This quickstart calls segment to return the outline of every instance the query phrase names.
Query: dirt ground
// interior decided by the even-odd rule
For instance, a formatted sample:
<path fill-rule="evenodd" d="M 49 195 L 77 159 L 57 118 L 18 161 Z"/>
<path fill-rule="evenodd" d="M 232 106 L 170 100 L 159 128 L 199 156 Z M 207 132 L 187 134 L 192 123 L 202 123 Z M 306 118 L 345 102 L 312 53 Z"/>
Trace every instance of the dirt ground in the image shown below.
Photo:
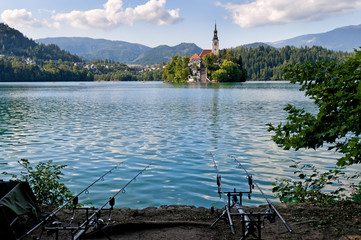
<path fill-rule="evenodd" d="M 84 239 L 117 239 L 126 240 L 147 239 L 151 240 L 160 239 L 169 239 L 173 240 L 194 239 L 220 240 L 227 239 L 240 239 L 242 233 L 241 216 L 233 216 L 232 218 L 235 230 L 235 234 L 231 233 L 230 225 L 223 220 L 217 222 L 213 228 L 210 228 L 211 224 L 223 213 L 223 209 L 209 209 L 201 207 L 172 205 L 156 208 L 152 207 L 144 209 L 132 209 L 126 208 L 114 209 L 108 227 L 102 229 L 102 231 L 93 231 L 90 228 L 84 236 Z M 267 220 L 264 221 L 264 227 L 261 231 L 262 239 L 276 240 L 289 239 L 295 240 L 318 239 L 325 239 L 350 240 L 361 239 L 361 205 L 353 203 L 346 204 L 330 207 L 322 207 L 306 204 L 279 204 L 275 205 L 277 209 L 293 230 L 290 234 L 278 217 L 275 223 L 271 223 Z M 69 210 L 58 212 L 57 216 L 59 221 L 63 222 L 61 226 L 67 226 L 67 221 L 71 218 L 72 212 Z M 268 206 L 260 206 L 258 207 L 245 207 L 246 212 L 265 212 Z M 59 239 L 71 239 L 70 231 L 59 231 Z M 109 211 L 102 211 L 100 218 L 107 224 L 109 217 Z M 76 218 L 73 222 L 72 226 L 78 226 L 76 221 L 80 221 L 86 216 L 81 213 L 77 213 Z M 41 239 L 56 239 L 56 234 L 49 235 L 44 232 Z M 33 237 L 40 234 L 40 229 L 25 239 L 34 239 Z M 255 236 L 250 235 L 245 239 L 255 239 Z M 237 212 L 233 208 L 231 212 Z"/>

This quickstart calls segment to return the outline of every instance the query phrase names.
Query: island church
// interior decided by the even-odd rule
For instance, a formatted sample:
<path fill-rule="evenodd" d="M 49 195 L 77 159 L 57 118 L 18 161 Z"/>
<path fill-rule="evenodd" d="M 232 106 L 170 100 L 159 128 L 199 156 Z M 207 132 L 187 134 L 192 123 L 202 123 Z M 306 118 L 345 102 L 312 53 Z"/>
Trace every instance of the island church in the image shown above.
<path fill-rule="evenodd" d="M 203 66 L 202 61 L 203 57 L 207 54 L 212 53 L 215 55 L 219 56 L 219 44 L 218 33 L 216 24 L 215 23 L 214 36 L 213 34 L 212 45 L 212 49 L 207 49 L 203 50 L 200 54 L 195 54 L 190 57 L 190 62 L 189 64 L 192 68 L 192 74 L 188 77 L 188 82 L 193 82 L 197 81 L 202 82 L 208 82 L 209 80 L 207 76 L 207 70 L 208 69 Z"/>

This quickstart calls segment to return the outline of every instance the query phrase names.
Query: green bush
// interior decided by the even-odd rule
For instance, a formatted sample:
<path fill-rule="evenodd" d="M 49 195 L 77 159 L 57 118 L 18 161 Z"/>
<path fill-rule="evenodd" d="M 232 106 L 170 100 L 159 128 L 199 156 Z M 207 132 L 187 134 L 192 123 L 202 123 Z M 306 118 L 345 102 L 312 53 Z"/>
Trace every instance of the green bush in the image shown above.
<path fill-rule="evenodd" d="M 39 204 L 42 205 L 56 206 L 61 205 L 66 202 L 73 198 L 73 196 L 70 191 L 63 183 L 59 182 L 62 178 L 63 174 L 62 171 L 67 165 L 56 165 L 51 161 L 38 163 L 35 167 L 31 166 L 29 161 L 25 159 L 22 159 L 18 162 L 25 170 L 20 172 L 20 176 L 3 172 L 3 174 L 11 175 L 14 180 L 19 181 L 23 181 L 28 182 L 34 193 Z"/>
<path fill-rule="evenodd" d="M 300 167 L 299 162 L 295 162 L 295 164 L 290 166 L 291 168 L 295 168 L 294 174 L 298 174 L 299 180 L 282 179 L 272 184 L 275 186 L 272 190 L 275 194 L 275 196 L 279 198 L 281 202 L 285 203 L 300 202 L 309 202 L 320 205 L 332 204 L 345 198 L 345 189 L 340 179 L 341 177 L 345 177 L 345 173 L 342 171 L 345 167 L 336 167 L 333 169 L 322 173 L 316 169 L 313 165 L 307 164 Z M 324 189 L 328 186 L 333 185 L 336 183 L 340 186 L 335 191 L 327 191 Z"/>

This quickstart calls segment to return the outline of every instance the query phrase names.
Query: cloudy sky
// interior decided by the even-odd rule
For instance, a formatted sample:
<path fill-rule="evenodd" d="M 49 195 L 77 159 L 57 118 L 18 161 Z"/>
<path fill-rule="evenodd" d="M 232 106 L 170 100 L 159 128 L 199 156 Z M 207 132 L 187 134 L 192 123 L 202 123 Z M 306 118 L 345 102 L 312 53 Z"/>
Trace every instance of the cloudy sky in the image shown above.
<path fill-rule="evenodd" d="M 140 43 L 152 47 L 164 44 L 173 46 L 183 42 L 192 42 L 203 48 L 210 48 L 215 21 L 217 25 L 221 48 L 228 48 L 259 41 L 268 42 L 281 40 L 304 34 L 326 32 L 338 27 L 361 24 L 361 0 L 64 0 L 60 1 L 44 0 L 0 0 L 0 17 L 1 21 L 21 31 L 28 37 L 34 39 L 49 37 L 87 37 L 126 41 L 136 43 Z"/>

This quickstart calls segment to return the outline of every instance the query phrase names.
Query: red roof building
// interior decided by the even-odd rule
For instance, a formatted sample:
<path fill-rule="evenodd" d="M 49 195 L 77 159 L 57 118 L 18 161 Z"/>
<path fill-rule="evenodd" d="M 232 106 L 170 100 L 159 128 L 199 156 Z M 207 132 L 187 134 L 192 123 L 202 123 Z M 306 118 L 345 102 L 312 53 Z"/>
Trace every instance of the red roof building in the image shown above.
<path fill-rule="evenodd" d="M 201 57 L 196 53 L 190 57 L 190 60 L 195 59 L 199 59 L 200 61 Z"/>
<path fill-rule="evenodd" d="M 203 50 L 201 54 L 200 55 L 199 54 L 200 58 L 202 58 L 207 54 L 212 53 L 212 50 Z"/>
<path fill-rule="evenodd" d="M 201 58 L 197 53 L 193 55 L 190 57 L 190 65 L 194 65 L 193 64 L 199 67 L 200 67 L 201 62 Z"/>

